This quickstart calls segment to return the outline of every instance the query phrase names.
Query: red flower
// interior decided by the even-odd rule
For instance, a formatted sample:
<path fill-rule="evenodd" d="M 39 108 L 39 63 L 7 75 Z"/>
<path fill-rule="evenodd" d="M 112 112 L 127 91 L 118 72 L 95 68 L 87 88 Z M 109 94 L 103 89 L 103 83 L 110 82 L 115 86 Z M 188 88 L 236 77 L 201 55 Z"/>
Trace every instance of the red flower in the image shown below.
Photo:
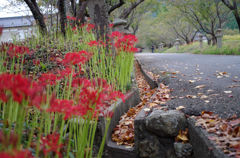
<path fill-rule="evenodd" d="M 34 89 L 30 89 L 31 85 L 31 83 L 28 79 L 21 76 L 20 74 L 16 75 L 10 74 L 5 74 L 5 73 L 0 75 L 0 99 L 6 102 L 8 99 L 8 97 L 6 95 L 6 91 L 10 91 L 12 95 L 14 101 L 20 103 L 24 100 L 23 99 L 27 100 L 27 98 L 32 96 L 33 94 L 34 96 L 35 91 Z"/>
<path fill-rule="evenodd" d="M 93 28 L 94 30 L 95 25 L 94 27 L 94 24 L 88 24 L 87 27 L 87 32 L 90 32 Z"/>
<path fill-rule="evenodd" d="M 71 17 L 69 16 L 65 16 L 68 18 L 66 19 L 71 19 Z"/>
<path fill-rule="evenodd" d="M 62 146 L 62 144 L 58 144 L 59 138 L 60 135 L 55 132 L 54 134 L 48 134 L 46 138 L 44 137 L 41 138 L 42 143 L 43 142 L 42 146 L 43 148 L 43 152 L 44 154 L 48 154 L 50 152 L 54 152 L 60 157 L 61 157 L 61 153 L 58 151 Z"/>
<path fill-rule="evenodd" d="M 82 78 L 76 78 L 78 79 L 74 79 L 72 82 L 72 87 L 78 88 L 84 86 L 84 87 L 88 87 L 92 85 L 92 84 L 88 79 Z"/>
<path fill-rule="evenodd" d="M 114 33 L 113 31 L 111 35 L 109 35 L 109 37 L 118 38 L 122 37 L 123 36 L 120 32 L 116 31 Z"/>
<path fill-rule="evenodd" d="M 46 73 L 42 74 L 42 75 L 38 80 L 38 85 L 43 86 L 41 87 L 46 87 L 48 85 L 56 85 L 57 81 L 56 83 L 57 77 L 57 76 L 51 73 Z"/>
<path fill-rule="evenodd" d="M 52 101 L 50 106 L 47 110 L 47 112 L 57 112 L 61 113 L 65 115 L 64 118 L 65 120 L 69 118 L 73 115 L 77 115 L 76 110 L 77 106 L 73 106 L 73 101 L 71 100 L 61 100 L 53 99 L 53 101 Z"/>
<path fill-rule="evenodd" d="M 72 30 L 73 31 L 77 30 L 77 27 L 73 27 Z"/>
<path fill-rule="evenodd" d="M 65 55 L 65 59 L 62 60 L 62 63 L 65 64 L 70 64 L 70 66 L 78 64 L 80 68 L 80 63 L 84 64 L 87 60 L 88 61 L 91 55 L 88 52 L 84 51 L 81 51 L 77 52 L 68 53 Z"/>
<path fill-rule="evenodd" d="M 76 77 L 77 74 L 75 73 L 74 69 L 68 68 L 67 66 L 67 68 L 63 70 L 58 72 L 61 76 L 59 79 L 67 77 L 69 77 L 71 74 L 72 72 L 72 76 L 73 78 Z"/>
<path fill-rule="evenodd" d="M 76 20 L 76 17 L 71 17 L 71 20 Z"/>
<path fill-rule="evenodd" d="M 98 46 L 98 42 L 94 40 L 95 41 L 89 41 L 91 42 L 87 43 L 90 47 L 97 46 Z"/>
<path fill-rule="evenodd" d="M 13 56 L 17 57 L 17 58 L 22 56 L 22 55 L 27 53 L 30 54 L 33 52 L 29 52 L 29 48 L 22 46 L 16 46 L 12 45 L 11 47 L 10 45 L 8 52 L 10 57 L 14 57 Z"/>
<path fill-rule="evenodd" d="M 113 27 L 113 23 L 110 23 L 109 26 L 111 29 Z"/>
<path fill-rule="evenodd" d="M 108 108 L 106 111 L 102 111 L 101 113 L 105 118 L 109 118 L 107 117 L 111 118 L 112 118 L 112 117 L 114 113 L 113 111 L 109 111 Z"/>

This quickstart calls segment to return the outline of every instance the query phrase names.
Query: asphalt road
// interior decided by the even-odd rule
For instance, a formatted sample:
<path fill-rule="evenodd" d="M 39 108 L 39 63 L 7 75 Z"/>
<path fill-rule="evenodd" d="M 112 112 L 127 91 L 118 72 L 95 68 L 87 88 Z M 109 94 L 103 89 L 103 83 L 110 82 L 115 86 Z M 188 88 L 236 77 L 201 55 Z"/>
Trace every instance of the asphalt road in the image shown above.
<path fill-rule="evenodd" d="M 134 57 L 140 61 L 144 68 L 157 74 L 162 75 L 163 72 L 169 73 L 171 77 L 170 80 L 169 88 L 173 89 L 171 96 L 176 97 L 165 104 L 169 106 L 169 109 L 174 109 L 179 106 L 184 106 L 183 112 L 188 115 L 200 115 L 202 111 L 209 111 L 213 112 L 218 115 L 222 118 L 227 118 L 235 114 L 240 118 L 240 56 L 212 55 L 179 54 L 171 54 L 149 53 L 136 53 Z M 205 85 L 205 87 L 199 88 L 195 88 L 200 85 Z M 232 87 L 237 86 L 239 87 Z"/>

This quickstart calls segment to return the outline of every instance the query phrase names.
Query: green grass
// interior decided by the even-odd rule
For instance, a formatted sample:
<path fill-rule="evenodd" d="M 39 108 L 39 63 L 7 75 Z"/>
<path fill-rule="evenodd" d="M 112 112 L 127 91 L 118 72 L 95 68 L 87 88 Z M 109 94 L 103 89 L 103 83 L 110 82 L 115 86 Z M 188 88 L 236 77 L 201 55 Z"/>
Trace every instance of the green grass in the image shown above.
<path fill-rule="evenodd" d="M 188 45 L 181 45 L 178 52 L 176 51 L 176 47 L 173 47 L 166 50 L 162 53 L 186 53 L 203 54 L 207 54 L 224 55 L 240 55 L 240 40 L 226 40 L 228 41 L 223 41 L 223 46 L 221 49 L 217 49 L 217 46 L 209 46 L 205 41 L 203 44 L 203 49 L 200 50 L 199 46 L 199 42 L 194 42 Z"/>

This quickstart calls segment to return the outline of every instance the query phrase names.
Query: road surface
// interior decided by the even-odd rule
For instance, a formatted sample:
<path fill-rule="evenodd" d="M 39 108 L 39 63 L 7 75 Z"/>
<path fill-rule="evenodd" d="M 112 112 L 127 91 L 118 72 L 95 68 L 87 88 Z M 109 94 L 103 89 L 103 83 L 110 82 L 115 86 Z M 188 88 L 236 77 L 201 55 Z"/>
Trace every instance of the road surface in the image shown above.
<path fill-rule="evenodd" d="M 240 56 L 212 55 L 179 54 L 148 53 L 136 53 L 134 57 L 140 61 L 144 68 L 160 75 L 165 72 L 165 74 L 170 74 L 171 78 L 170 81 L 169 88 L 173 89 L 171 96 L 175 97 L 166 103 L 169 107 L 169 109 L 174 109 L 179 106 L 184 106 L 183 112 L 188 115 L 200 115 L 202 111 L 209 111 L 213 112 L 218 115 L 222 118 L 227 118 L 235 114 L 240 118 Z"/>

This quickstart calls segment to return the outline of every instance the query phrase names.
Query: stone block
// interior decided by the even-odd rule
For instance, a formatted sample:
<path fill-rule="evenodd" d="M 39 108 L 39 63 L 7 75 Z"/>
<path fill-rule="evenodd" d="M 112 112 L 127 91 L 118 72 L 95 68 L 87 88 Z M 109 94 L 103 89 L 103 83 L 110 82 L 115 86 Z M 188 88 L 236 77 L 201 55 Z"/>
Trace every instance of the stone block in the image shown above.
<path fill-rule="evenodd" d="M 164 111 L 162 110 L 155 110 L 146 118 L 145 122 L 146 130 L 147 128 L 148 132 L 164 138 L 171 137 L 176 137 L 178 134 L 180 130 L 185 130 L 185 129 L 187 126 L 187 120 L 184 114 L 179 111 L 175 110 Z"/>
<path fill-rule="evenodd" d="M 189 143 L 184 144 L 180 142 L 175 142 L 174 145 L 175 152 L 178 158 L 193 158 L 193 153 L 192 155 L 193 148 L 191 144 Z"/>

